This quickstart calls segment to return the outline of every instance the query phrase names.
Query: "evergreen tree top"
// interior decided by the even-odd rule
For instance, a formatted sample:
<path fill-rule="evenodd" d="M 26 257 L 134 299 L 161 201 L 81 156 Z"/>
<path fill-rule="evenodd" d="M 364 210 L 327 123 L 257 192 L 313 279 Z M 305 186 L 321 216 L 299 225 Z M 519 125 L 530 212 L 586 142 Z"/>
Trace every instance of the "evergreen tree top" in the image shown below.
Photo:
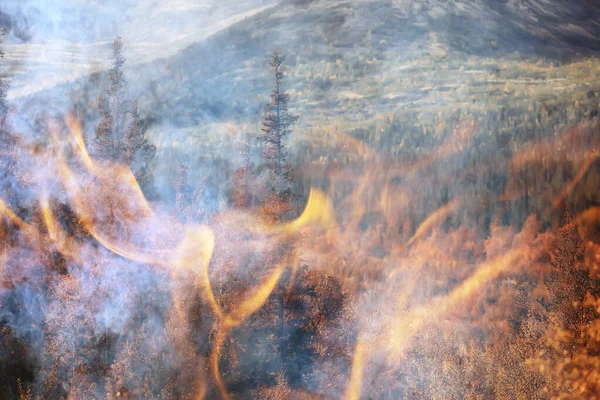
<path fill-rule="evenodd" d="M 8 110 L 7 99 L 7 86 L 5 82 L 1 79 L 0 80 L 0 116 L 2 116 L 6 114 Z M 6 33 L 6 28 L 2 28 L 4 29 L 0 29 L 0 43 L 2 42 L 2 38 Z M 0 48 L 0 59 L 4 58 L 4 54 Z"/>
<path fill-rule="evenodd" d="M 290 216 L 294 208 L 293 204 L 295 197 L 292 192 L 293 174 L 292 164 L 288 160 L 288 153 L 285 139 L 292 134 L 292 127 L 296 122 L 299 116 L 290 114 L 288 108 L 289 95 L 279 89 L 283 76 L 282 67 L 285 57 L 280 55 L 277 49 L 272 51 L 270 65 L 274 74 L 275 86 L 271 92 L 270 100 L 266 107 L 265 114 L 262 124 L 262 133 L 258 138 L 262 143 L 262 156 L 263 164 L 269 172 L 265 185 L 266 192 L 262 200 L 266 214 L 277 219 L 283 217 Z"/>
<path fill-rule="evenodd" d="M 121 36 L 116 36 L 113 41 L 112 49 L 113 53 L 111 57 L 112 61 L 112 67 L 109 73 L 109 80 L 111 84 L 110 92 L 115 93 L 123 89 L 126 84 L 122 70 L 126 60 L 122 54 L 123 44 Z"/>
<path fill-rule="evenodd" d="M 266 133 L 260 138 L 266 142 L 277 143 L 281 149 L 281 139 L 291 133 L 289 128 L 297 122 L 298 116 L 289 114 L 287 104 L 290 98 L 288 94 L 280 91 L 280 86 L 283 76 L 282 65 L 285 60 L 285 56 L 281 56 L 276 48 L 271 54 L 272 59 L 269 65 L 272 67 L 276 84 L 271 93 L 269 102 L 266 107 L 266 113 L 262 124 L 263 126 L 261 130 Z"/>
<path fill-rule="evenodd" d="M 285 56 L 279 55 L 278 49 L 274 49 L 271 54 L 272 58 L 270 65 L 274 71 L 275 81 L 277 85 L 276 90 L 279 93 L 279 85 L 283 77 L 283 73 L 281 70 L 281 66 L 285 60 Z"/>

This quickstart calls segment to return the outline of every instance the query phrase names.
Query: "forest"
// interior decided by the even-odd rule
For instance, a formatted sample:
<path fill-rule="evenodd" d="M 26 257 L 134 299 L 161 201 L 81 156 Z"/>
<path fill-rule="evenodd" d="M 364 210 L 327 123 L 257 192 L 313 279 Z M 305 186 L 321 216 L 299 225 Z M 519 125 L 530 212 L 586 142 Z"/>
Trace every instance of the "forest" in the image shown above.
<path fill-rule="evenodd" d="M 304 59 L 292 48 L 251 49 L 268 78 L 226 86 L 229 75 L 181 86 L 181 95 L 158 100 L 141 90 L 124 54 L 127 44 L 119 35 L 110 43 L 110 68 L 85 81 L 90 88 L 62 114 L 51 108 L 33 118 L 24 110 L 51 103 L 51 91 L 12 100 L 6 78 L 0 84 L 0 398 L 24 400 L 59 399 L 600 399 L 600 84 L 596 79 L 600 64 L 594 56 L 562 61 L 511 56 L 477 58 L 468 51 L 450 59 L 436 37 L 427 52 L 431 65 L 412 65 L 409 76 L 401 79 L 392 71 L 400 56 L 390 55 L 379 32 L 368 31 L 347 54 L 321 54 L 317 44 Z M 169 136 L 168 127 L 152 119 L 153 112 L 171 115 L 172 128 L 191 120 L 197 125 Z M 175 115 L 179 102 L 196 101 L 189 115 Z M 214 40 L 248 39 L 233 28 Z M 189 66 L 174 63 L 169 65 L 179 73 Z M 221 116 L 228 124 L 207 123 Z M 178 86 L 165 79 L 156 86 Z M 261 95 L 244 95 L 258 88 Z"/>

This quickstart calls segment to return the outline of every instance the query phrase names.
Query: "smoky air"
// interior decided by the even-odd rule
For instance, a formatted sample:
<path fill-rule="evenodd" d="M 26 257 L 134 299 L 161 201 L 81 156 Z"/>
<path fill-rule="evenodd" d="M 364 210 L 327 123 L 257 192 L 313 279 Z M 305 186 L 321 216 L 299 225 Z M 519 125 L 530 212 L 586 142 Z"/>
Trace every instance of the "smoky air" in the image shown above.
<path fill-rule="evenodd" d="M 459 0 L 167 1 L 6 0 L 0 4 L 0 396 L 8 400 L 69 399 L 591 399 L 600 396 L 600 130 L 599 6 L 596 2 Z"/>

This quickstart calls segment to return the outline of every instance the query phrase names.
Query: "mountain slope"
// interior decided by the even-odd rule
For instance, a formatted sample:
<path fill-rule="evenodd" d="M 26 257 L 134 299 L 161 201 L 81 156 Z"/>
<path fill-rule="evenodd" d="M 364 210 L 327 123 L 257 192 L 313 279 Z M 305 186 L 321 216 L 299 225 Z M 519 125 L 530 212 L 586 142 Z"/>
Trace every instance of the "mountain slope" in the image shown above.
<path fill-rule="evenodd" d="M 563 61 L 585 55 L 597 54 L 600 49 L 600 30 L 595 18 L 600 15 L 600 6 L 592 3 L 574 6 L 555 1 L 502 2 L 492 1 L 419 1 L 415 2 L 374 0 L 352 1 L 286 2 L 243 21 L 203 41 L 190 46 L 162 65 L 152 64 L 140 75 L 140 85 L 147 76 L 157 76 L 152 83 L 162 101 L 151 106 L 157 113 L 180 125 L 191 125 L 226 116 L 252 115 L 259 111 L 258 94 L 267 95 L 269 86 L 266 69 L 269 51 L 276 47 L 288 55 L 288 70 L 294 71 L 288 86 L 302 93 L 311 95 L 329 87 L 334 88 L 336 95 L 352 86 L 352 80 L 382 75 L 401 64 L 434 64 L 444 57 L 448 60 L 476 57 L 496 58 L 512 55 L 547 58 Z M 338 76 L 333 81 L 322 71 L 326 62 L 337 62 L 353 70 L 353 76 L 346 83 Z M 321 110 L 328 102 L 318 102 Z"/>
<path fill-rule="evenodd" d="M 600 5 L 586 1 L 574 5 L 555 0 L 508 1 L 374 0 L 297 1 L 285 2 L 251 16 L 188 47 L 168 59 L 160 59 L 133 67 L 129 60 L 127 73 L 131 97 L 139 99 L 148 120 L 179 128 L 193 127 L 215 121 L 257 121 L 271 86 L 268 70 L 269 52 L 277 46 L 287 56 L 286 88 L 292 92 L 292 108 L 303 114 L 304 123 L 326 117 L 362 120 L 403 107 L 427 107 L 434 109 L 441 104 L 508 102 L 529 101 L 533 96 L 555 95 L 560 88 L 591 90 L 597 79 L 585 75 L 586 85 L 579 75 L 577 82 L 570 73 L 556 74 L 554 67 L 582 57 L 597 54 L 600 49 L 600 34 L 596 16 L 600 16 Z M 45 107 L 68 108 L 74 103 L 86 118 L 94 116 L 95 100 L 106 81 L 102 72 L 24 100 L 27 111 Z M 515 90 L 506 89 L 505 85 L 518 85 Z M 526 93 L 520 101 L 514 93 Z"/>

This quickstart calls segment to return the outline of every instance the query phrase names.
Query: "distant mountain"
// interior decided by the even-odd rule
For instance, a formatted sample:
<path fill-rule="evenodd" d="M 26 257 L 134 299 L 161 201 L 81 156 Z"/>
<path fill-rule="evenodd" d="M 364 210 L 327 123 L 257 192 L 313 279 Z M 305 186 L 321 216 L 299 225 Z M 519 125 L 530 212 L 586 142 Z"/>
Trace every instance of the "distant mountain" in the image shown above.
<path fill-rule="evenodd" d="M 578 59 L 600 54 L 599 6 L 592 2 L 575 5 L 558 0 L 503 1 L 381 0 L 287 0 L 227 27 L 171 56 L 140 64 L 130 59 L 126 65 L 129 96 L 139 99 L 140 109 L 159 152 L 155 174 L 160 193 L 166 192 L 178 172 L 174 168 L 183 162 L 191 167 L 190 181 L 202 182 L 212 205 L 235 168 L 241 140 L 249 140 L 254 156 L 261 153 L 253 140 L 272 86 L 268 65 L 273 47 L 286 54 L 284 89 L 291 94 L 290 108 L 301 115 L 292 156 L 300 165 L 334 156 L 319 148 L 323 126 L 338 129 L 389 155 L 410 154 L 425 149 L 466 121 L 478 121 L 484 136 L 476 138 L 491 148 L 490 153 L 508 149 L 515 139 L 526 141 L 540 132 L 551 133 L 598 115 L 597 96 L 600 91 L 600 62 L 580 63 Z M 60 115 L 73 110 L 86 121 L 87 134 L 92 134 L 98 117 L 96 105 L 99 94 L 107 85 L 106 72 L 99 72 L 14 101 L 19 132 L 31 139 L 45 140 L 44 123 L 35 124 L 36 116 Z M 339 154 L 339 160 L 347 160 L 347 154 Z"/>
<path fill-rule="evenodd" d="M 293 97 L 292 105 L 315 114 L 328 114 L 341 104 L 340 92 L 350 100 L 365 97 L 354 81 L 362 79 L 366 86 L 381 85 L 380 80 L 387 76 L 400 81 L 402 65 L 418 64 L 435 65 L 441 60 L 461 60 L 466 57 L 541 57 L 559 62 L 579 57 L 599 54 L 600 44 L 600 3 L 593 1 L 567 2 L 560 0 L 463 0 L 457 1 L 435 0 L 287 0 L 216 33 L 207 39 L 191 45 L 172 57 L 137 66 L 128 73 L 131 96 L 140 98 L 141 106 L 152 120 L 168 121 L 171 126 L 193 126 L 210 121 L 234 118 L 249 119 L 260 113 L 270 89 L 267 64 L 270 51 L 277 46 L 287 56 L 288 86 L 301 95 Z M 73 88 L 83 99 L 66 98 L 66 102 L 83 103 L 81 109 L 93 110 L 93 103 L 105 78 L 97 74 L 35 97 L 57 106 L 64 98 L 57 94 Z M 341 63 L 346 74 L 344 78 L 326 69 L 326 63 Z M 371 95 L 364 104 L 373 106 L 384 98 Z"/>
<path fill-rule="evenodd" d="M 51 2 L 44 0 L 3 0 L 0 6 L 0 27 L 8 30 L 7 42 L 26 42 L 30 41 L 48 43 L 55 41 L 63 41 L 71 43 L 93 43 L 111 40 L 114 35 L 119 34 L 137 42 L 161 43 L 166 41 L 175 40 L 198 29 L 199 25 L 211 24 L 236 14 L 273 3 L 273 0 L 206 0 L 202 1 L 176 0 L 165 1 L 149 0 L 55 0 Z"/>
<path fill-rule="evenodd" d="M 336 83 L 321 79 L 311 79 L 323 61 L 358 62 L 359 58 L 397 61 L 417 59 L 423 55 L 422 49 L 433 44 L 455 54 L 497 57 L 514 53 L 560 60 L 599 53 L 600 46 L 600 3 L 590 1 L 577 4 L 557 0 L 507 1 L 496 0 L 462 1 L 428 0 L 413 1 L 355 0 L 351 1 L 335 0 L 297 1 L 288 1 L 245 20 L 201 42 L 190 46 L 163 64 L 151 64 L 139 74 L 139 84 L 149 77 L 153 77 L 152 84 L 161 101 L 151 106 L 154 111 L 182 125 L 200 123 L 205 119 L 221 118 L 225 115 L 252 114 L 258 112 L 257 94 L 268 95 L 269 85 L 267 71 L 268 52 L 275 47 L 288 54 L 288 70 L 307 70 L 305 80 L 295 75 L 289 85 L 298 91 L 305 89 L 310 93 L 331 83 L 335 90 L 341 89 Z M 367 74 L 377 74 L 385 72 L 372 67 Z"/>

